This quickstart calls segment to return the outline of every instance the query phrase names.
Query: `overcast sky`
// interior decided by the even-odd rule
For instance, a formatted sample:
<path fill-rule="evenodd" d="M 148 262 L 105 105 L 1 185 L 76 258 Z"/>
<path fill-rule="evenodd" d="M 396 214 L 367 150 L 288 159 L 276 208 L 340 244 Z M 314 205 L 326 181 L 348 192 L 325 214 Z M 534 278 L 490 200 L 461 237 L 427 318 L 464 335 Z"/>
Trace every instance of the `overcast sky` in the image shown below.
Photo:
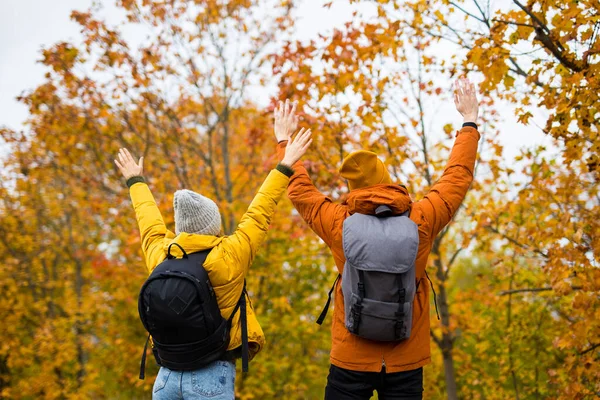
<path fill-rule="evenodd" d="M 22 91 L 30 90 L 42 83 L 46 69 L 36 61 L 41 58 L 41 49 L 59 41 L 75 39 L 79 36 L 78 26 L 69 19 L 70 12 L 74 9 L 85 10 L 91 5 L 92 0 L 0 0 L 0 126 L 7 126 L 13 129 L 20 129 L 27 116 L 27 108 L 15 100 Z M 298 38 L 306 39 L 331 30 L 341 25 L 351 18 L 351 8 L 346 2 L 338 0 L 331 9 L 326 9 L 321 6 L 327 0 L 305 0 L 298 10 L 299 18 L 296 26 Z M 503 117 L 503 122 L 500 128 L 507 157 L 513 157 L 520 147 L 543 143 L 551 147 L 551 141 L 534 126 L 525 127 L 517 123 L 512 107 L 501 107 L 500 111 Z M 451 105 L 442 108 L 443 118 L 449 121 L 461 119 Z M 112 7 L 113 0 L 106 0 L 101 3 L 106 3 L 105 14 L 108 20 L 118 20 L 118 15 Z M 543 118 L 537 118 L 537 123 L 543 126 Z"/>

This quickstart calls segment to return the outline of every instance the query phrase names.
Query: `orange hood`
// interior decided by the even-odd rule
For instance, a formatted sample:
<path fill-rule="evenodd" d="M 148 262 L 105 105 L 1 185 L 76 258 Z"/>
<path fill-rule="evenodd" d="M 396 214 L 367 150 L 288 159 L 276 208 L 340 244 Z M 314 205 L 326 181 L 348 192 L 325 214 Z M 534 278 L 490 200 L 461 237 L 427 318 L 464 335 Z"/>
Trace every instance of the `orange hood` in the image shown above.
<path fill-rule="evenodd" d="M 348 207 L 348 212 L 351 214 L 357 213 L 370 215 L 374 215 L 377 208 L 382 205 L 388 206 L 392 211 L 393 215 L 398 215 L 403 213 L 411 208 L 412 201 L 406 189 L 402 186 L 391 184 L 380 184 L 357 189 L 350 191 L 345 203 Z"/>

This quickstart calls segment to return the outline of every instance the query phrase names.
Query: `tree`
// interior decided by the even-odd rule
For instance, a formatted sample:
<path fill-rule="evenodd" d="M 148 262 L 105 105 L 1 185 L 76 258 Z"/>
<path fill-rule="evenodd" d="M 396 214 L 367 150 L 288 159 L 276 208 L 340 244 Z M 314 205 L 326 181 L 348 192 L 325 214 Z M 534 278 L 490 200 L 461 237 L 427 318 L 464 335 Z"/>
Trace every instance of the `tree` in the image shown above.
<path fill-rule="evenodd" d="M 519 157 L 525 160 L 522 173 L 527 179 L 521 186 L 515 197 L 506 202 L 496 202 L 496 206 L 485 205 L 488 212 L 479 218 L 480 227 L 492 236 L 480 244 L 485 248 L 500 239 L 504 250 L 497 253 L 497 262 L 506 266 L 497 272 L 499 279 L 498 296 L 507 300 L 508 324 L 521 318 L 511 308 L 526 307 L 537 310 L 529 314 L 533 319 L 522 319 L 522 328 L 539 333 L 531 337 L 517 328 L 509 337 L 515 345 L 535 347 L 539 340 L 549 341 L 546 352 L 552 357 L 536 371 L 536 375 L 547 374 L 547 383 L 535 382 L 535 393 L 540 396 L 539 390 L 546 390 L 549 396 L 559 398 L 584 398 L 596 395 L 600 389 L 598 382 L 600 305 L 600 270 L 598 266 L 598 219 L 600 200 L 594 173 L 588 172 L 586 163 L 573 161 L 569 167 L 548 156 L 542 148 L 525 152 Z M 516 397 L 523 391 L 523 375 L 512 372 Z"/>
<path fill-rule="evenodd" d="M 481 71 L 486 78 L 481 86 L 485 93 L 504 98 L 519 104 L 516 114 L 521 122 L 527 124 L 532 116 L 532 107 L 540 107 L 548 110 L 544 132 L 559 140 L 565 149 L 564 155 L 567 161 L 585 159 L 590 172 L 600 169 L 600 145 L 598 121 L 599 114 L 598 79 L 600 68 L 600 25 L 598 21 L 600 9 L 596 1 L 588 0 L 569 2 L 561 1 L 515 0 L 500 6 L 488 0 L 444 0 L 431 4 L 423 0 L 400 2 L 390 0 L 379 2 L 384 10 L 399 9 L 392 14 L 406 24 L 433 37 L 443 39 L 469 51 L 463 64 L 465 68 Z M 419 16 L 414 19 L 404 18 L 406 14 Z"/>
<path fill-rule="evenodd" d="M 231 231 L 269 169 L 275 165 L 270 109 L 256 99 L 256 88 L 281 86 L 277 97 L 298 99 L 306 125 L 316 133 L 308 168 L 318 187 L 341 202 L 348 192 L 336 171 L 345 154 L 358 148 L 370 148 L 384 157 L 396 181 L 404 183 L 418 200 L 442 172 L 456 127 L 444 111 L 454 112 L 449 94 L 451 78 L 473 69 L 482 74 L 484 111 L 479 130 L 483 133 L 474 184 L 455 220 L 436 240 L 428 269 L 437 292 L 441 322 L 432 314 L 432 366 L 426 368 L 426 398 L 543 398 L 584 399 L 598 394 L 600 350 L 599 197 L 594 159 L 597 142 L 597 9 L 592 2 L 514 2 L 497 12 L 481 1 L 356 1 L 377 12 L 370 18 L 357 12 L 348 24 L 311 42 L 290 41 L 294 3 L 271 0 L 190 2 L 183 1 L 153 2 L 119 1 L 124 23 L 113 27 L 98 18 L 99 9 L 72 13 L 82 30 L 82 42 L 61 43 L 44 50 L 42 62 L 48 67 L 45 83 L 21 97 L 31 112 L 25 133 L 2 127 L 0 136 L 12 149 L 3 162 L 0 186 L 0 283 L 0 315 L 5 329 L 0 332 L 0 394 L 7 398 L 146 398 L 153 380 L 137 380 L 138 363 L 145 336 L 136 312 L 136 295 L 146 276 L 130 201 L 111 161 L 116 150 L 124 146 L 146 158 L 148 180 L 169 226 L 173 227 L 172 192 L 184 186 L 218 200 L 227 233 Z M 329 332 L 313 323 L 335 274 L 330 254 L 284 200 L 280 205 L 272 229 L 251 270 L 248 286 L 268 342 L 247 375 L 238 374 L 238 395 L 242 398 L 317 398 L 322 396 L 328 362 Z M 528 148 L 515 160 L 506 159 L 498 142 L 496 100 L 513 101 L 523 122 L 528 120 L 529 107 L 538 103 L 552 112 L 545 129 L 557 139 L 555 149 Z M 135 27 L 149 36 L 137 44 L 123 32 Z M 558 19 L 559 10 L 572 18 Z"/>

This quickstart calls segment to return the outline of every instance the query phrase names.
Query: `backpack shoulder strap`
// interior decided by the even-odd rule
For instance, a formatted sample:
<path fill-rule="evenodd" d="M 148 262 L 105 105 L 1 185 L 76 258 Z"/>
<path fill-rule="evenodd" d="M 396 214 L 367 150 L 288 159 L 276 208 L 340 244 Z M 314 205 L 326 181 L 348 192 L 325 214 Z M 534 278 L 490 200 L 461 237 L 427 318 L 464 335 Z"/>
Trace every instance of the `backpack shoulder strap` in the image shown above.
<path fill-rule="evenodd" d="M 341 277 L 341 276 L 342 275 L 338 274 L 328 294 L 328 299 L 321 313 L 316 322 L 317 324 L 322 325 L 326 316 L 327 315 L 331 300 L 331 297 L 337 283 Z"/>
<path fill-rule="evenodd" d="M 246 282 L 244 279 L 244 284 L 242 292 L 240 297 L 235 307 L 228 320 L 229 328 L 233 320 L 235 314 L 240 310 L 240 320 L 242 332 L 242 372 L 248 372 L 249 356 L 249 344 L 248 335 L 247 314 L 246 297 L 247 293 L 246 286 Z"/>
<path fill-rule="evenodd" d="M 145 344 L 141 360 L 140 367 L 139 379 L 144 381 L 145 377 L 145 371 L 146 357 L 147 349 L 150 338 L 150 334 L 148 334 Z"/>
<path fill-rule="evenodd" d="M 248 330 L 247 323 L 246 297 L 247 292 L 246 289 L 246 281 L 244 281 L 244 285 L 242 293 L 239 301 L 241 314 L 240 316 L 241 320 L 242 336 L 242 372 L 248 372 L 249 354 Z"/>

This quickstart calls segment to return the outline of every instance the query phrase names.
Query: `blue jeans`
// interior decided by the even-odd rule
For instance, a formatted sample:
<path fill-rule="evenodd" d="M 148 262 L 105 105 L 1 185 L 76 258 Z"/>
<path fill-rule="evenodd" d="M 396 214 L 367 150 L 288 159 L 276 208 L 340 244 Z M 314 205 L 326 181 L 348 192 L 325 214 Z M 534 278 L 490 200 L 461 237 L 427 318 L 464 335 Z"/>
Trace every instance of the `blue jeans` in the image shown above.
<path fill-rule="evenodd" d="M 161 367 L 155 381 L 153 389 L 153 400 L 197 399 L 204 400 L 233 400 L 235 396 L 234 393 L 234 385 L 236 372 L 234 363 L 227 361 L 216 361 L 203 368 L 192 371 L 173 371 L 165 367 Z"/>

